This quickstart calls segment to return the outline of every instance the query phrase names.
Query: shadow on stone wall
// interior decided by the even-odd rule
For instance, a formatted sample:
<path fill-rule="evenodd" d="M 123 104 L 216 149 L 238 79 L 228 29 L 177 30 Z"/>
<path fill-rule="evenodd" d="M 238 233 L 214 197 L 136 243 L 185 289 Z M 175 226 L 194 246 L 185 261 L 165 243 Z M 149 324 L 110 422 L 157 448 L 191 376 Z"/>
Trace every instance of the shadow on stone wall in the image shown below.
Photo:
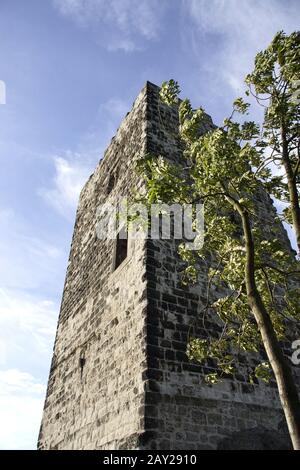
<path fill-rule="evenodd" d="M 263 427 L 257 427 L 252 429 L 248 429 L 234 433 L 220 441 L 217 448 L 219 450 L 292 450 L 291 441 L 286 429 L 281 425 L 278 430 L 270 430 Z"/>

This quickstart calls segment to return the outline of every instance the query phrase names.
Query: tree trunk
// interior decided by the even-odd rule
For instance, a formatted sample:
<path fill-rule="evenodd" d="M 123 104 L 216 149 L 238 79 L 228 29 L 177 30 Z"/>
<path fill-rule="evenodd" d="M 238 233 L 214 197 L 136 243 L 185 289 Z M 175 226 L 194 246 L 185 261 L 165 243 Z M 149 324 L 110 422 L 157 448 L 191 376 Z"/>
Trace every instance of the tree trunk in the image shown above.
<path fill-rule="evenodd" d="M 298 253 L 300 256 L 300 213 L 299 198 L 296 181 L 296 178 L 293 171 L 289 156 L 288 148 L 288 144 L 284 127 L 283 124 L 281 128 L 282 148 L 282 160 L 287 178 L 288 189 L 289 193 L 291 210 L 294 230 L 295 231 L 296 239 L 298 249 Z"/>
<path fill-rule="evenodd" d="M 297 391 L 290 368 L 285 359 L 279 344 L 269 315 L 264 305 L 259 292 L 256 287 L 254 261 L 254 245 L 249 217 L 248 213 L 238 203 L 234 206 L 238 211 L 242 219 L 243 228 L 246 245 L 246 255 L 245 278 L 248 302 L 253 313 L 262 337 L 263 344 L 276 379 L 280 399 L 285 416 L 294 450 L 300 450 L 300 403 Z"/>

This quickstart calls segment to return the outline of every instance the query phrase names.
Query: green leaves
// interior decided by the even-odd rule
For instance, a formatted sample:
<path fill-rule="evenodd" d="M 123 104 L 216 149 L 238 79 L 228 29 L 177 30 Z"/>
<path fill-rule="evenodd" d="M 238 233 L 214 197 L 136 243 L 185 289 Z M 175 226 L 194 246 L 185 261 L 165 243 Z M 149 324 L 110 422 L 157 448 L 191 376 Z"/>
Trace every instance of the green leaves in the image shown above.
<path fill-rule="evenodd" d="M 178 96 L 180 92 L 180 88 L 177 82 L 172 79 L 167 82 L 163 82 L 161 87 L 160 94 L 160 98 L 162 102 L 170 106 L 174 105 L 178 103 Z"/>
<path fill-rule="evenodd" d="M 162 84 L 160 99 L 170 107 L 178 103 L 179 123 L 179 137 L 184 145 L 183 161 L 179 164 L 174 164 L 160 156 L 147 155 L 139 164 L 146 181 L 148 203 L 190 203 L 203 200 L 205 225 L 204 244 L 200 251 L 188 251 L 183 243 L 179 248 L 179 253 L 185 264 L 180 282 L 194 285 L 205 274 L 205 266 L 210 266 L 207 273 L 207 297 L 197 319 L 197 324 L 188 344 L 187 354 L 190 359 L 205 364 L 208 368 L 207 383 L 216 383 L 222 376 L 235 373 L 240 353 L 251 353 L 253 374 L 266 382 L 271 374 L 267 363 L 257 364 L 259 358 L 258 353 L 263 345 L 261 336 L 247 297 L 245 270 L 247 261 L 245 235 L 242 224 L 242 214 L 247 214 L 255 249 L 253 268 L 257 292 L 266 308 L 278 340 L 286 339 L 286 321 L 298 321 L 300 309 L 297 274 L 290 275 L 289 271 L 300 271 L 299 266 L 279 240 L 275 220 L 272 228 L 262 223 L 258 200 L 262 195 L 262 185 L 272 194 L 282 199 L 288 199 L 288 187 L 282 176 L 272 174 L 268 163 L 275 161 L 280 151 L 280 137 L 275 128 L 284 114 L 291 126 L 289 135 L 291 143 L 296 132 L 296 109 L 294 104 L 291 108 L 282 92 L 283 79 L 278 80 L 274 75 L 276 67 L 284 68 L 284 78 L 288 73 L 289 64 L 294 64 L 294 55 L 290 56 L 288 41 L 296 41 L 279 32 L 270 48 L 258 54 L 255 61 L 255 70 L 247 78 L 249 85 L 254 86 L 257 93 L 269 94 L 266 98 L 268 106 L 263 130 L 253 121 L 233 121 L 234 113 L 247 114 L 250 106 L 238 97 L 233 104 L 233 111 L 220 128 L 210 128 L 203 134 L 208 117 L 202 108 L 193 109 L 189 100 L 179 101 L 179 84 L 173 80 Z M 212 331 L 205 327 L 206 319 L 218 327 Z M 292 159 L 293 168 L 297 167 L 297 158 Z M 299 54 L 293 45 L 294 54 Z M 287 210 L 285 216 L 291 218 Z M 274 149 L 270 154 L 269 147 Z"/>
<path fill-rule="evenodd" d="M 272 376 L 272 372 L 271 369 L 270 364 L 266 362 L 263 362 L 256 366 L 254 373 L 257 378 L 265 382 L 265 383 L 269 383 Z"/>
<path fill-rule="evenodd" d="M 180 129 L 180 133 L 183 140 L 188 143 L 195 141 L 199 137 L 200 133 L 201 126 L 205 123 L 206 117 L 203 109 L 201 108 L 194 111 L 188 111 L 189 108 L 185 105 L 182 107 L 180 104 L 180 110 L 179 110 L 181 118 L 180 119 L 181 124 Z"/>
<path fill-rule="evenodd" d="M 233 356 L 227 352 L 229 346 L 226 340 L 222 339 L 215 340 L 207 339 L 191 338 L 188 344 L 187 351 L 187 355 L 189 359 L 201 363 L 205 363 L 208 359 L 212 359 L 219 371 L 206 374 L 205 381 L 210 384 L 214 384 L 218 382 L 223 375 L 233 375 L 236 371 L 233 362 Z"/>
<path fill-rule="evenodd" d="M 255 67 L 251 74 L 247 75 L 245 80 L 249 87 L 248 91 L 254 94 L 257 102 L 264 107 L 264 120 L 260 138 L 254 145 L 259 153 L 257 160 L 259 171 L 257 175 L 263 182 L 267 191 L 281 201 L 289 203 L 289 207 L 284 210 L 282 216 L 288 222 L 293 224 L 296 234 L 300 233 L 299 193 L 300 131 L 300 101 L 297 90 L 300 82 L 300 31 L 296 31 L 287 36 L 283 31 L 279 31 L 276 35 L 267 49 L 258 53 L 255 59 Z M 280 175 L 275 176 L 269 169 L 275 166 Z M 298 241 L 298 252 L 300 249 L 300 242 Z M 269 148 L 270 152 L 262 151 Z"/>
<path fill-rule="evenodd" d="M 244 102 L 243 98 L 242 97 L 238 97 L 233 103 L 234 109 L 238 112 L 242 114 L 246 114 L 250 105 L 249 103 Z"/>
<path fill-rule="evenodd" d="M 184 183 L 184 172 L 182 167 L 170 164 L 160 156 L 154 156 L 148 153 L 147 155 L 137 161 L 137 171 L 144 176 L 146 182 L 147 192 L 147 200 L 149 205 L 163 202 L 166 203 L 172 203 L 185 201 L 188 202 L 191 194 L 191 189 L 189 185 Z"/>
<path fill-rule="evenodd" d="M 179 110 L 179 120 L 180 124 L 183 124 L 186 120 L 190 119 L 193 113 L 193 110 L 191 106 L 190 100 L 186 99 L 185 99 L 180 103 Z"/>
<path fill-rule="evenodd" d="M 265 50 L 258 53 L 255 59 L 255 67 L 252 73 L 247 75 L 245 81 L 250 87 L 253 86 L 258 100 L 260 101 L 264 100 L 264 105 L 266 104 L 265 97 L 259 95 L 265 95 L 270 98 L 270 102 L 268 106 L 273 107 L 284 101 L 289 97 L 294 80 L 299 79 L 300 47 L 300 32 L 295 32 L 287 37 L 283 31 L 279 31 L 275 36 L 269 47 Z"/>
<path fill-rule="evenodd" d="M 196 361 L 201 362 L 207 359 L 209 355 L 209 345 L 208 340 L 196 338 L 193 338 L 189 341 L 187 349 L 187 355 L 189 359 L 196 360 Z"/>

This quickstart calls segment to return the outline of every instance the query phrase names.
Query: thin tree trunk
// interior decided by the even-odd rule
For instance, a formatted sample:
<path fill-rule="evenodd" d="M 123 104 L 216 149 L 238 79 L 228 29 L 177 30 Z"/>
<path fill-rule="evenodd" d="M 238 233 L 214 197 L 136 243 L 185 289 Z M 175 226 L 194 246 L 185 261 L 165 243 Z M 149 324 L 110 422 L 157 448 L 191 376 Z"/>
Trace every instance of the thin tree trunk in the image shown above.
<path fill-rule="evenodd" d="M 295 233 L 298 250 L 298 254 L 300 255 L 300 215 L 299 196 L 297 188 L 296 180 L 289 157 L 288 146 L 284 124 L 281 128 L 282 150 L 282 160 L 287 178 L 288 189 L 289 193 L 291 210 L 292 216 L 293 225 Z"/>
<path fill-rule="evenodd" d="M 246 245 L 246 255 L 245 278 L 248 302 L 253 313 L 262 337 L 263 344 L 272 368 L 277 384 L 280 399 L 285 416 L 294 450 L 300 450 L 300 403 L 297 391 L 290 368 L 285 359 L 279 344 L 269 315 L 264 305 L 256 286 L 254 262 L 254 245 L 249 217 L 248 213 L 237 203 L 235 206 L 241 216 Z"/>

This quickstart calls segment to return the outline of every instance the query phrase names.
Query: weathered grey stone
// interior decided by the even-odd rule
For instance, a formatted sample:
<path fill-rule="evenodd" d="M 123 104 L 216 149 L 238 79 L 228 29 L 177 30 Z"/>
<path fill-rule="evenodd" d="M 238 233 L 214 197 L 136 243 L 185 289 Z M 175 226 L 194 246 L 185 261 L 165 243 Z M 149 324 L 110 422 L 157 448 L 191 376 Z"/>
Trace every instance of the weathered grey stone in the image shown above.
<path fill-rule="evenodd" d="M 262 384 L 246 385 L 246 369 L 242 368 L 235 379 L 227 379 L 212 388 L 203 383 L 203 375 L 208 369 L 188 361 L 185 353 L 187 336 L 198 309 L 205 302 L 206 272 L 204 268 L 197 287 L 183 287 L 179 279 L 183 264 L 177 253 L 177 243 L 173 240 L 129 241 L 129 252 L 124 262 L 114 271 L 115 241 L 96 239 L 96 208 L 102 202 L 115 202 L 119 196 L 131 195 L 132 187 L 142 188 L 143 183 L 134 171 L 134 162 L 139 156 L 150 152 L 163 155 L 174 161 L 182 158 L 182 150 L 177 140 L 178 118 L 176 110 L 162 105 L 158 98 L 158 86 L 147 83 L 136 100 L 130 113 L 126 116 L 101 161 L 81 192 L 63 295 L 38 445 L 39 449 L 130 449 L 135 448 L 158 449 L 197 449 L 238 448 L 245 446 L 250 432 L 252 448 L 286 448 L 286 441 L 266 438 L 266 432 L 256 431 L 263 427 L 268 430 L 268 437 L 277 434 L 277 429 L 283 418 L 276 389 Z M 275 210 L 269 197 L 262 192 L 258 201 L 260 213 L 266 229 L 274 225 Z M 211 320 L 206 326 L 212 333 L 219 327 Z M 280 226 L 281 238 L 290 246 L 284 229 Z M 234 432 L 241 436 L 238 445 Z M 208 120 L 208 129 L 213 123 Z"/>

